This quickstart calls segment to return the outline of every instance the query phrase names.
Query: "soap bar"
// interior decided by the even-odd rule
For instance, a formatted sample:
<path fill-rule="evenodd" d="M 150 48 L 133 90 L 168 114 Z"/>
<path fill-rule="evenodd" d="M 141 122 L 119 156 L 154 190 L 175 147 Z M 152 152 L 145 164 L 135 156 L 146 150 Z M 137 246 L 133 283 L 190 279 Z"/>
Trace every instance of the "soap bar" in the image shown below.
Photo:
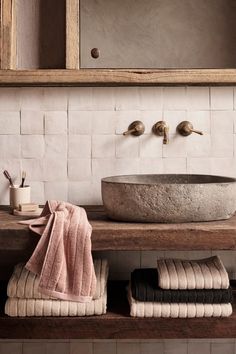
<path fill-rule="evenodd" d="M 19 204 L 19 210 L 23 212 L 33 211 L 37 211 L 39 207 L 39 205 L 34 203 L 21 203 L 23 204 Z"/>

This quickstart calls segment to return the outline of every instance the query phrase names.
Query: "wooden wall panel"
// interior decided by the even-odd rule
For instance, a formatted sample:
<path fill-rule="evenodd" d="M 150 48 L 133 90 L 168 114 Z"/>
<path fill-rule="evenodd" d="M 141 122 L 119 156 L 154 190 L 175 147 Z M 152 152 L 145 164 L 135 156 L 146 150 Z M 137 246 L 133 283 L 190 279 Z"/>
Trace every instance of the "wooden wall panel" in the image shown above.
<path fill-rule="evenodd" d="M 1 63 L 1 69 L 15 69 L 16 63 L 16 58 L 15 54 L 16 50 L 15 41 L 15 0 L 1 0 L 0 4 L 1 6 L 1 31 L 0 29 L 1 37 L 1 47 L 0 51 Z"/>
<path fill-rule="evenodd" d="M 69 69 L 78 69 L 79 67 L 79 0 L 66 0 L 66 68 Z"/>

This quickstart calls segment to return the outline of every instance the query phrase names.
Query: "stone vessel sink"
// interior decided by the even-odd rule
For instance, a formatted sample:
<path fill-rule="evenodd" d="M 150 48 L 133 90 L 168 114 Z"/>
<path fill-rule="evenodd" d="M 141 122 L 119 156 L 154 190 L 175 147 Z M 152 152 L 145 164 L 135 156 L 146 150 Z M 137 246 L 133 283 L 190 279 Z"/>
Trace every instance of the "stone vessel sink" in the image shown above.
<path fill-rule="evenodd" d="M 227 177 L 208 175 L 166 174 L 158 175 L 128 175 L 107 177 L 102 179 L 102 195 L 104 207 L 108 217 L 115 220 L 133 222 L 150 222 L 171 223 L 194 222 L 227 219 L 231 217 L 236 210 L 236 179 Z"/>

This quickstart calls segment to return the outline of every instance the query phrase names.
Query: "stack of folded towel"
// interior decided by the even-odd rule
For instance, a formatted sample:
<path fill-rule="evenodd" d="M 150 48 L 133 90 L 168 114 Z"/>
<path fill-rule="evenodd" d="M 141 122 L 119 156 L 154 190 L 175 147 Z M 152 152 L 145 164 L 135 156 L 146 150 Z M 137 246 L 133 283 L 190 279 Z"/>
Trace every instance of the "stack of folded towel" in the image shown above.
<path fill-rule="evenodd" d="M 137 269 L 132 272 L 131 279 L 131 283 L 128 295 L 131 309 L 130 314 L 136 317 L 161 317 L 182 318 L 205 317 L 229 317 L 232 313 L 232 303 L 233 299 L 232 290 L 229 285 L 229 280 L 227 272 L 223 264 L 217 255 L 209 258 L 195 261 L 169 259 L 157 261 L 157 269 Z"/>
<path fill-rule="evenodd" d="M 10 316 L 80 316 L 101 315 L 106 313 L 107 297 L 108 264 L 106 260 L 94 260 L 94 268 L 96 276 L 96 291 L 91 302 L 82 302 L 67 300 L 59 300 L 43 294 L 38 289 L 40 280 L 39 276 L 29 271 L 21 264 L 16 265 L 12 276 L 8 284 L 7 292 L 8 298 L 5 305 L 5 313 Z"/>

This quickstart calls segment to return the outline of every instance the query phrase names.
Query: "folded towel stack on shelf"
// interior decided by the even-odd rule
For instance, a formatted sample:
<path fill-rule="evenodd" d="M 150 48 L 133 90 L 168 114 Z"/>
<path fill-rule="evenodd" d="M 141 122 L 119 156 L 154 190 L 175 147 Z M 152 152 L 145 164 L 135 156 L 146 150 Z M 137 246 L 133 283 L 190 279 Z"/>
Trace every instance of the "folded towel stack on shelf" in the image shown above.
<path fill-rule="evenodd" d="M 223 264 L 217 255 L 209 258 L 195 261 L 169 259 L 157 260 L 157 269 L 137 269 L 132 272 L 131 279 L 131 283 L 128 294 L 131 309 L 130 312 L 131 316 L 140 317 L 162 317 L 181 318 L 204 317 L 229 317 L 232 313 L 232 305 L 233 299 L 232 290 L 229 285 L 229 280 L 227 272 Z"/>
<path fill-rule="evenodd" d="M 25 268 L 23 263 L 16 265 L 13 274 L 9 281 L 7 291 L 8 298 L 5 305 L 5 313 L 10 316 L 80 316 L 101 315 L 106 313 L 107 297 L 107 289 L 108 267 L 107 260 L 101 260 L 99 259 L 94 261 L 94 267 L 97 281 L 96 282 L 96 291 L 91 302 L 82 302 L 67 300 L 59 300 L 43 294 L 38 290 L 40 280 L 38 275 L 36 275 Z"/>

